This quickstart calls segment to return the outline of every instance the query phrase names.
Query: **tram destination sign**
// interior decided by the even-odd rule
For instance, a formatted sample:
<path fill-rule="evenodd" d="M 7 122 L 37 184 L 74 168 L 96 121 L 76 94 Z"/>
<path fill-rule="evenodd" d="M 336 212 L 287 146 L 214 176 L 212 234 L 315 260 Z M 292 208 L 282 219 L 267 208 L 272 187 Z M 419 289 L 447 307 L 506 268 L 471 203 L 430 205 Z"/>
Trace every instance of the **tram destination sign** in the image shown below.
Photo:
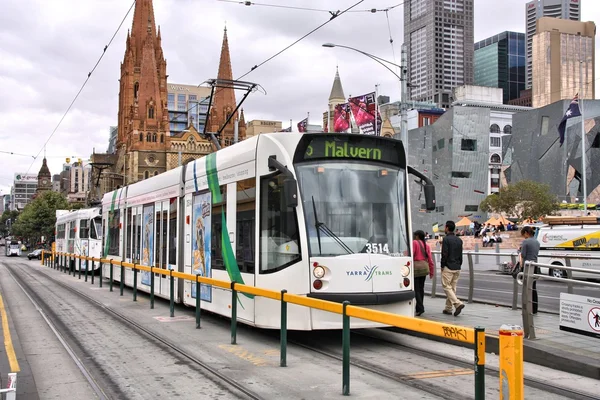
<path fill-rule="evenodd" d="M 310 139 L 307 144 L 302 158 L 303 160 L 322 159 L 361 159 L 384 162 L 398 165 L 400 161 L 399 147 L 395 144 L 388 140 L 384 140 L 367 136 L 347 136 L 341 137 L 332 135 L 311 137 L 307 135 Z"/>

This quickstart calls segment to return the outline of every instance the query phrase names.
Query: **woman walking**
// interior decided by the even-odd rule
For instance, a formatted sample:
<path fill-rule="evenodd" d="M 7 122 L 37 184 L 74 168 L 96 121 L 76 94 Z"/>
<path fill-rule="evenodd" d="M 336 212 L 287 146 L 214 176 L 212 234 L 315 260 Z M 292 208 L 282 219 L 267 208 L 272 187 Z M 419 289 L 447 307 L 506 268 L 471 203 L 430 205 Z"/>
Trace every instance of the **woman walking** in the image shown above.
<path fill-rule="evenodd" d="M 424 296 L 424 286 L 427 275 L 433 278 L 434 264 L 429 245 L 425 242 L 425 233 L 421 230 L 417 230 L 413 235 L 413 241 L 412 245 L 414 265 L 414 278 L 416 306 L 416 316 L 422 315 L 425 311 L 423 302 Z"/>
<path fill-rule="evenodd" d="M 534 238 L 534 229 L 530 226 L 524 226 L 521 231 L 521 235 L 525 240 L 522 242 L 520 256 L 520 263 L 522 270 L 525 266 L 525 262 L 529 261 L 538 263 L 538 257 L 540 246 L 538 240 Z M 536 286 L 536 280 L 533 280 L 532 302 L 533 308 L 533 314 L 537 314 L 538 310 L 538 296 Z M 539 274 L 540 272 L 539 267 L 534 267 L 534 274 Z"/>

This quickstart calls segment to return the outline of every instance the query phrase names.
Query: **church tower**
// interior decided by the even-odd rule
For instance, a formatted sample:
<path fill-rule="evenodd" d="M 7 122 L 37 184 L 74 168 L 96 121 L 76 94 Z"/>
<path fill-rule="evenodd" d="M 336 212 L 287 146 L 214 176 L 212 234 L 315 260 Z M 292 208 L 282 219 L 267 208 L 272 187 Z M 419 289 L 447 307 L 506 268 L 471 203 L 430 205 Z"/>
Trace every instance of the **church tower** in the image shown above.
<path fill-rule="evenodd" d="M 117 149 L 118 158 L 115 172 L 125 175 L 128 184 L 166 171 L 166 151 L 169 147 L 169 126 L 167 106 L 167 85 L 166 64 L 161 45 L 160 26 L 157 31 L 154 16 L 152 0 L 136 0 L 132 28 L 127 36 L 125 53 L 121 68 L 119 99 Z"/>
<path fill-rule="evenodd" d="M 42 166 L 38 174 L 38 182 L 36 192 L 36 196 L 43 192 L 52 190 L 51 174 L 47 165 L 47 161 L 44 156 Z"/>
<path fill-rule="evenodd" d="M 213 102 L 210 113 L 210 117 L 208 125 L 210 132 L 216 133 L 223 125 L 231 113 L 235 110 L 236 106 L 235 90 L 232 88 L 221 88 L 215 88 Z M 238 126 L 238 141 L 246 139 L 246 129 L 242 109 L 241 116 L 238 112 L 226 126 L 222 132 L 220 139 L 221 146 L 225 147 L 233 144 L 234 134 L 234 125 L 237 120 Z M 217 79 L 234 80 L 233 76 L 227 34 L 227 30 L 225 27 L 220 57 Z"/>
<path fill-rule="evenodd" d="M 336 66 L 336 72 L 334 80 L 328 102 L 329 116 L 329 122 L 328 119 L 328 114 L 326 111 L 323 116 L 324 126 L 323 124 L 324 130 L 326 127 L 328 132 L 334 133 L 334 123 L 333 125 L 335 107 L 336 105 L 345 103 L 348 101 L 345 97 L 340 77 L 338 68 Z"/>

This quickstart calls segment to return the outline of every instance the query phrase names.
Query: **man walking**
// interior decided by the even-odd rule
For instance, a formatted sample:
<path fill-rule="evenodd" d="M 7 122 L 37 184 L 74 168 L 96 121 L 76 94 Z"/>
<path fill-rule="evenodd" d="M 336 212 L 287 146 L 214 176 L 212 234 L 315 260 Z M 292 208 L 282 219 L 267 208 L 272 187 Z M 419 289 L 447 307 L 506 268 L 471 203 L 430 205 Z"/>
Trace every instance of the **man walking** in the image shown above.
<path fill-rule="evenodd" d="M 463 256 L 463 244 L 461 239 L 454 234 L 456 224 L 452 221 L 447 221 L 445 225 L 445 231 L 446 235 L 443 239 L 442 244 L 441 260 L 442 276 L 442 285 L 447 297 L 445 308 L 443 311 L 444 314 L 458 316 L 465 306 L 456 296 L 456 290 L 462 264 Z M 454 306 L 454 313 L 452 312 Z"/>

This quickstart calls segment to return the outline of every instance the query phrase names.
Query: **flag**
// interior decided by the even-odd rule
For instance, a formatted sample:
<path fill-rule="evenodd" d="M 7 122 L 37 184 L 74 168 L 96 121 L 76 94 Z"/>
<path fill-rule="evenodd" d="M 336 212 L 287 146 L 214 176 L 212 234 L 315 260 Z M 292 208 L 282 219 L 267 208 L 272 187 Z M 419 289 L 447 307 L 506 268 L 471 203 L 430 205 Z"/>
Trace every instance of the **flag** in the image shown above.
<path fill-rule="evenodd" d="M 300 121 L 297 125 L 298 131 L 301 133 L 303 133 L 307 131 L 308 119 L 308 118 L 303 119 L 305 120 Z"/>
<path fill-rule="evenodd" d="M 362 134 L 373 135 L 379 135 L 381 124 L 381 119 L 376 109 L 376 101 L 375 97 L 376 93 L 372 92 L 364 95 L 350 98 L 349 103 L 354 118 Z M 377 132 L 376 128 L 377 125 Z"/>
<path fill-rule="evenodd" d="M 337 133 L 347 131 L 350 127 L 350 111 L 348 103 L 342 104 L 337 104 L 334 110 L 333 125 L 333 131 Z"/>
<path fill-rule="evenodd" d="M 558 126 L 558 130 L 560 141 L 561 148 L 565 139 L 565 133 L 567 120 L 571 118 L 581 116 L 578 99 L 578 94 L 576 94 L 565 113 L 562 120 Z"/>
<path fill-rule="evenodd" d="M 290 125 L 290 127 L 280 130 L 279 132 L 292 132 L 292 128 Z"/>

